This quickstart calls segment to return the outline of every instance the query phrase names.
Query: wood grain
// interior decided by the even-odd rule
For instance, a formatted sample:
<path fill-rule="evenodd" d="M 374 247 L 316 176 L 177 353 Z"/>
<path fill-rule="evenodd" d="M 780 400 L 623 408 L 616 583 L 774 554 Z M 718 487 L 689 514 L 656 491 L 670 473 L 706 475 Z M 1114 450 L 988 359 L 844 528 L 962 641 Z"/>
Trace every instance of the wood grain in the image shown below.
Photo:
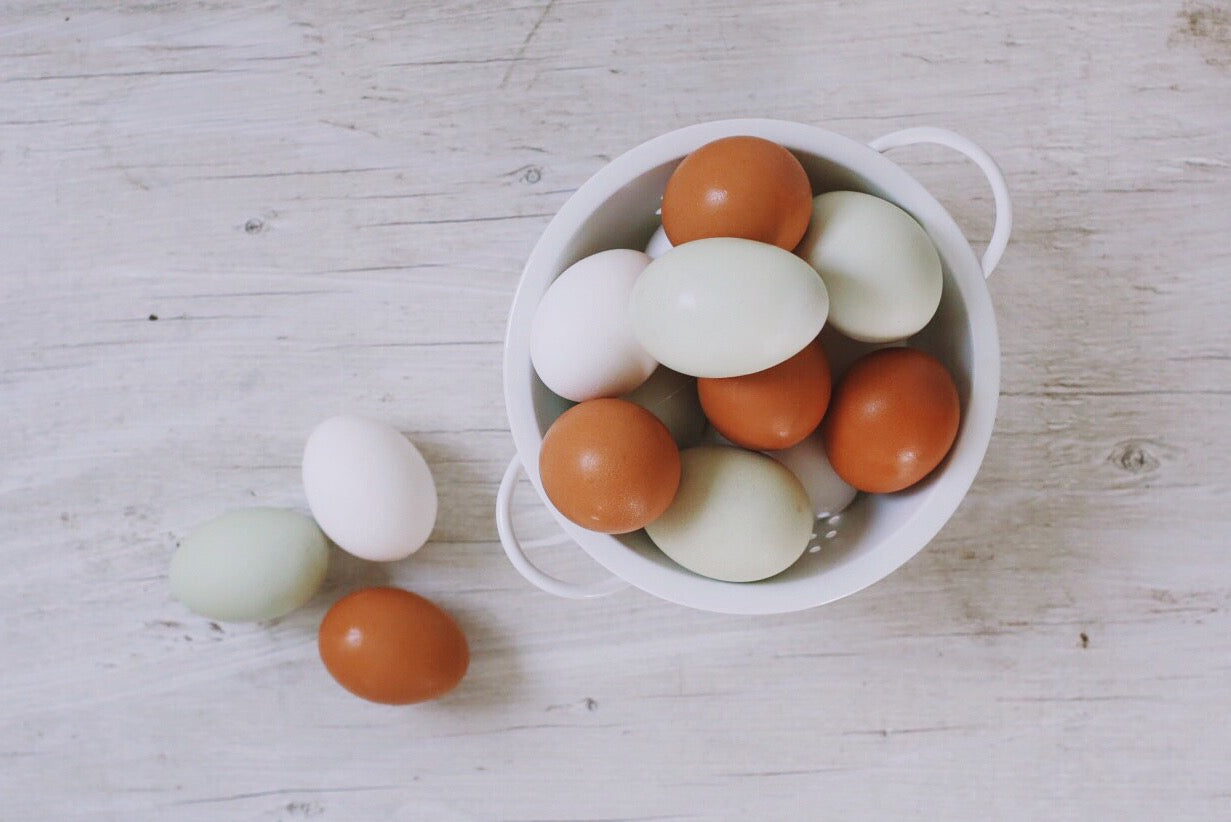
<path fill-rule="evenodd" d="M 596 819 L 1231 819 L 1227 716 L 1231 691 L 1231 421 L 1231 9 L 1226 2 L 1006 3 L 631 1 L 258 3 L 14 0 L 0 10 L 0 387 L 7 418 L 0 437 L 0 817 L 13 820 Z M 523 259 L 567 195 L 611 157 L 669 128 L 731 116 L 767 116 L 823 125 L 862 140 L 919 123 L 954 128 L 986 146 L 1003 166 L 1016 202 L 1015 238 L 990 285 L 1000 324 L 1004 376 L 997 430 L 982 471 L 962 508 L 932 545 L 899 572 L 857 596 L 809 613 L 744 619 L 686 611 L 632 591 L 593 603 L 558 601 L 524 584 L 500 554 L 492 516 L 495 486 L 512 450 L 500 387 L 501 337 Z M 170 598 L 165 571 L 176 540 L 221 509 L 259 503 L 303 508 L 297 459 L 310 426 L 338 410 L 366 413 L 395 423 L 422 447 L 437 476 L 443 508 L 434 541 L 411 561 L 380 567 L 336 556 L 326 588 L 306 609 L 268 626 L 222 626 L 191 615 Z M 473 669 L 461 689 L 438 703 L 397 711 L 352 700 L 329 680 L 314 652 L 315 625 L 339 593 L 385 580 L 412 587 L 453 611 L 472 639 Z M 991 198 L 977 169 L 938 148 L 894 153 L 949 207 L 977 246 L 991 233 Z M 559 574 L 598 577 L 576 550 L 535 555 Z M 552 529 L 526 487 L 516 517 L 529 532 Z"/>

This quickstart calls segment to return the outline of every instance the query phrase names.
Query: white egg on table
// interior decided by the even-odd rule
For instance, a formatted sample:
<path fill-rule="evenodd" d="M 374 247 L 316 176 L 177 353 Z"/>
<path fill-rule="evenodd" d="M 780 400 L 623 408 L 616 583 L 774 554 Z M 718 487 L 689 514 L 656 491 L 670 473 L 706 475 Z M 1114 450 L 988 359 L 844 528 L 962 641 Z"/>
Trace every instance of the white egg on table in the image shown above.
<path fill-rule="evenodd" d="M 695 378 L 674 371 L 664 366 L 659 366 L 651 376 L 640 386 L 622 398 L 647 409 L 666 426 L 679 447 L 683 448 L 698 444 L 707 424 L 700 402 Z"/>
<path fill-rule="evenodd" d="M 708 238 L 681 244 L 649 263 L 634 285 L 629 303 L 634 335 L 655 360 L 679 372 L 698 377 L 733 377 L 760 371 L 787 360 L 812 341 L 825 323 L 829 302 L 824 284 L 814 269 L 796 255 L 772 245 L 738 238 Z"/>
<path fill-rule="evenodd" d="M 941 297 L 943 275 L 939 255 L 931 239 L 915 219 L 893 203 L 865 193 L 850 191 L 833 191 L 814 197 L 812 218 L 805 236 L 794 251 L 818 271 L 828 290 L 830 302 L 828 322 L 847 337 L 864 342 L 884 342 L 903 339 L 921 330 L 935 314 Z"/>
<path fill-rule="evenodd" d="M 652 259 L 656 259 L 674 247 L 667 236 L 664 228 L 660 225 L 653 234 L 647 244 L 644 252 Z"/>
<path fill-rule="evenodd" d="M 661 551 L 681 566 L 706 577 L 729 582 L 751 582 L 771 577 L 787 569 L 803 554 L 811 538 L 814 519 L 807 493 L 798 478 L 776 461 L 760 453 L 735 448 L 707 445 L 681 451 L 681 480 L 674 500 L 664 514 L 645 527 L 648 535 Z"/>
<path fill-rule="evenodd" d="M 818 430 L 792 448 L 764 453 L 782 464 L 801 481 L 811 501 L 814 515 L 818 517 L 828 517 L 839 513 L 851 504 L 858 491 L 839 477 L 832 467 L 825 453 L 822 437 Z"/>
<path fill-rule="evenodd" d="M 418 449 L 394 427 L 358 416 L 343 415 L 324 420 L 311 432 L 304 450 L 302 468 L 304 489 L 311 511 L 321 528 L 340 548 L 358 557 L 379 562 L 403 559 L 418 550 L 429 538 L 437 516 L 437 492 L 429 467 Z"/>
<path fill-rule="evenodd" d="M 615 397 L 633 390 L 648 378 L 659 363 L 639 344 L 633 333 L 628 312 L 629 296 L 636 280 L 651 260 L 644 252 L 626 249 L 612 249 L 586 257 L 566 269 L 549 287 L 538 304 L 532 321 L 530 351 L 532 364 L 541 381 L 558 396 L 577 402 L 603 397 Z"/>
<path fill-rule="evenodd" d="M 280 617 L 304 605 L 321 587 L 328 565 L 328 541 L 313 519 L 295 511 L 262 507 L 229 511 L 200 526 L 182 540 L 170 563 L 169 578 L 172 595 L 194 613 L 219 621 L 244 622 L 262 621 Z"/>

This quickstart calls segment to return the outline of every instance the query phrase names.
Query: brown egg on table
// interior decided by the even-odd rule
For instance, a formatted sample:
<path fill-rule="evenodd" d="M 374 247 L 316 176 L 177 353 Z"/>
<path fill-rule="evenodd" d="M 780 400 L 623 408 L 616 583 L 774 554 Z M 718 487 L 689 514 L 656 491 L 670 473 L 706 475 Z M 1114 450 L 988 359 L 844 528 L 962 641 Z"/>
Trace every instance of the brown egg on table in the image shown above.
<path fill-rule="evenodd" d="M 925 478 L 944 459 L 955 439 L 960 419 L 960 402 L 954 380 L 944 366 L 928 353 L 906 348 L 892 348 L 875 351 L 854 362 L 837 385 L 821 429 L 825 450 L 835 472 L 850 485 L 865 492 L 888 493 L 902 490 Z"/>
<path fill-rule="evenodd" d="M 353 694 L 374 702 L 389 704 L 409 704 L 438 698 L 453 689 L 465 675 L 469 662 L 468 644 L 461 630 L 449 615 L 430 600 L 405 590 L 388 587 L 376 587 L 359 590 L 337 601 L 325 615 L 318 632 L 318 649 L 324 665 L 336 681 Z"/>
<path fill-rule="evenodd" d="M 752 374 L 725 378 L 699 378 L 697 386 L 702 408 L 715 429 L 733 443 L 750 449 L 775 451 L 790 448 L 807 438 L 821 422 L 830 401 L 831 381 L 827 358 L 818 341 L 813 340 L 802 350 L 782 363 Z"/>
<path fill-rule="evenodd" d="M 591 530 L 614 534 L 636 531 L 661 515 L 672 502 L 679 484 L 681 469 L 679 450 L 667 427 L 648 410 L 625 400 L 604 398 L 586 401 L 566 410 L 545 433 L 540 452 L 539 467 L 544 491 L 558 511 L 574 523 Z"/>
<path fill-rule="evenodd" d="M 733 237 L 765 242 L 791 252 L 804 236 L 812 215 L 812 193 L 809 179 L 798 159 L 787 149 L 771 141 L 751 136 L 733 136 L 711 142 L 690 153 L 673 172 L 666 185 L 662 201 L 662 225 L 671 244 L 677 246 L 693 240 L 715 237 Z"/>

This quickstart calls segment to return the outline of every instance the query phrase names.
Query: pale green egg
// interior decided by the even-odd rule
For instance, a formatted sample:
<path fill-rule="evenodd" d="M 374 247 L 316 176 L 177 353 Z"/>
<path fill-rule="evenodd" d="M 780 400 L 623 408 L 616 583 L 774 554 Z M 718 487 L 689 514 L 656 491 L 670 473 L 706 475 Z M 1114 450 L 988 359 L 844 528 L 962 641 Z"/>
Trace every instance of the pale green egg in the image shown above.
<path fill-rule="evenodd" d="M 649 538 L 672 560 L 695 573 L 717 580 L 733 582 L 752 582 L 780 574 L 800 558 L 809 543 L 814 521 L 810 501 L 802 482 L 785 467 L 764 454 L 733 447 L 706 445 L 681 451 L 681 478 L 674 501 L 662 516 L 645 527 Z"/>
<path fill-rule="evenodd" d="M 325 577 L 328 561 L 328 539 L 312 519 L 289 509 L 253 508 L 230 511 L 204 524 L 182 541 L 171 562 L 170 581 L 173 596 L 194 612 L 214 620 L 238 622 L 262 621 L 285 615 L 306 603 L 319 589 Z"/>
<path fill-rule="evenodd" d="M 636 279 L 628 299 L 629 318 L 637 341 L 653 359 L 673 370 L 690 376 L 719 378 L 745 375 L 766 369 L 791 357 L 816 337 L 825 323 L 830 304 L 825 284 L 806 261 L 776 246 L 741 238 L 711 237 L 680 244 L 650 262 Z"/>

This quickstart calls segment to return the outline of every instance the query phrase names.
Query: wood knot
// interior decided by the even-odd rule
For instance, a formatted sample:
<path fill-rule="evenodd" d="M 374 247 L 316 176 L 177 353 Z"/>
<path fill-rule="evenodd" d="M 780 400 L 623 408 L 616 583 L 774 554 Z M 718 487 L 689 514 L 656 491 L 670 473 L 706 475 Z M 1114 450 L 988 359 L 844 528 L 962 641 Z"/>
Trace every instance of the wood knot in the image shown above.
<path fill-rule="evenodd" d="M 1154 472 L 1159 466 L 1159 460 L 1146 448 L 1147 442 L 1129 439 L 1117 443 L 1108 457 L 1108 461 L 1127 473 L 1138 475 Z"/>
<path fill-rule="evenodd" d="M 1177 40 L 1186 41 L 1201 51 L 1207 64 L 1223 68 L 1231 67 L 1231 10 L 1216 2 L 1188 2 L 1178 14 L 1176 25 L 1167 45 L 1172 45 Z"/>
<path fill-rule="evenodd" d="M 244 223 L 244 232 L 251 235 L 259 233 L 264 230 L 265 226 L 264 221 L 258 218 L 251 218 Z"/>

